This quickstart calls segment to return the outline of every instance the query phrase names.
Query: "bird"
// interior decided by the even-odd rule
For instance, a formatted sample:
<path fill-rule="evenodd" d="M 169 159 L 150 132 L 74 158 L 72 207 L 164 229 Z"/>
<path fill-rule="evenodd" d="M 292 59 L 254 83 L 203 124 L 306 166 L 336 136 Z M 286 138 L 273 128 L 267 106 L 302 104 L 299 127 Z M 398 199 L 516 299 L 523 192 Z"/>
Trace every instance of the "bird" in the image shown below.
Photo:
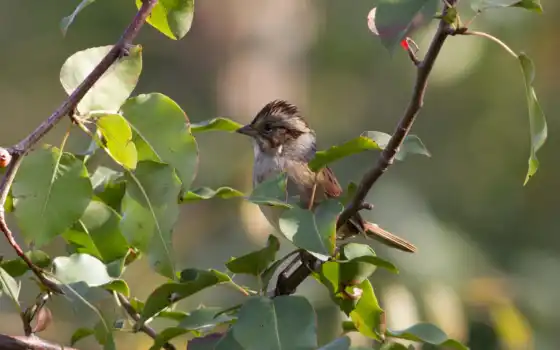
<path fill-rule="evenodd" d="M 305 208 L 315 208 L 323 201 L 329 199 L 335 199 L 341 196 L 343 191 L 333 171 L 328 167 L 323 167 L 317 174 L 309 168 L 308 163 L 314 158 L 316 151 L 316 135 L 304 118 L 298 107 L 284 100 L 275 100 L 268 103 L 259 111 L 251 122 L 237 129 L 236 132 L 250 137 L 252 141 L 254 154 L 253 171 L 253 188 L 275 176 L 285 173 L 287 178 L 286 190 L 288 195 L 299 196 L 299 204 Z M 366 221 L 358 212 L 337 230 L 336 237 L 338 241 L 361 234 L 374 239 L 390 247 L 406 252 L 413 253 L 418 249 L 409 242 L 381 228 L 376 224 Z M 284 208 L 260 204 L 260 209 L 268 221 L 279 232 L 279 220 Z"/>

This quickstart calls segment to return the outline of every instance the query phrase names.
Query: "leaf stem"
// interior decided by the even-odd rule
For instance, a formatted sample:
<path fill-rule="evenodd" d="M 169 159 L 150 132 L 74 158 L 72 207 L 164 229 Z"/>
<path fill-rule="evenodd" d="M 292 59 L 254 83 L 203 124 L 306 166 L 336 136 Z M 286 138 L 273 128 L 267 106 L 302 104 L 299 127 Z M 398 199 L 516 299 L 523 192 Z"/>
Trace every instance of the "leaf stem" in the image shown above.
<path fill-rule="evenodd" d="M 506 44 L 502 41 L 496 37 L 490 34 L 484 32 L 474 31 L 473 31 L 468 30 L 459 34 L 463 35 L 467 35 L 483 37 L 491 40 L 498 44 L 503 48 L 511 55 L 517 59 L 518 58 L 518 54 L 517 54 Z"/>

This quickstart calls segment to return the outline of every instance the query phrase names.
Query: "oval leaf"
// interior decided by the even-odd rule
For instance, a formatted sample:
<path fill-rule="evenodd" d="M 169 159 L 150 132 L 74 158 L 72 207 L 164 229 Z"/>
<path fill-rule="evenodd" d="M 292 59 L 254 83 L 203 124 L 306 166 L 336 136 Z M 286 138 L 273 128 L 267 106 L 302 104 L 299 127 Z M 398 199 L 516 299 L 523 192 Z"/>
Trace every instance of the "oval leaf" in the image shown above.
<path fill-rule="evenodd" d="M 342 204 L 335 200 L 326 200 L 317 207 L 314 212 L 299 207 L 295 207 L 282 213 L 279 222 L 279 227 L 284 236 L 298 247 L 309 251 L 318 255 L 317 257 L 323 260 L 327 260 L 334 252 L 336 240 L 336 223 L 338 216 L 343 210 Z"/>
<path fill-rule="evenodd" d="M 18 299 L 21 286 L 20 282 L 17 281 L 4 270 L 5 269 L 0 268 L 0 296 L 4 295 L 11 299 L 18 305 L 19 305 Z"/>
<path fill-rule="evenodd" d="M 215 190 L 207 187 L 201 187 L 188 192 L 182 197 L 181 202 L 189 202 L 214 198 L 229 199 L 229 198 L 240 197 L 244 195 L 243 193 L 237 190 L 230 187 L 221 187 Z"/>
<path fill-rule="evenodd" d="M 96 0 L 82 0 L 78 6 L 75 9 L 72 14 L 68 16 L 63 18 L 60 23 L 60 26 L 63 36 L 65 36 L 69 27 L 75 19 L 75 18 L 78 14 L 80 12 L 86 7 L 95 1 Z"/>
<path fill-rule="evenodd" d="M 79 328 L 72 334 L 71 338 L 70 345 L 73 346 L 80 340 L 85 338 L 94 334 L 94 330 L 89 328 Z"/>
<path fill-rule="evenodd" d="M 372 139 L 362 135 L 346 142 L 340 145 L 335 145 L 324 151 L 318 151 L 309 163 L 311 170 L 316 172 L 327 165 L 342 158 L 368 150 L 381 150 L 382 148 Z"/>
<path fill-rule="evenodd" d="M 385 328 L 384 321 L 384 312 L 379 305 L 379 304 L 370 281 L 366 278 L 358 287 L 361 291 L 361 295 L 353 310 L 348 314 L 357 329 L 361 334 L 380 341 L 383 337 L 383 329 Z"/>
<path fill-rule="evenodd" d="M 387 336 L 430 344 L 451 349 L 468 350 L 468 348 L 459 342 L 453 339 L 451 339 L 440 329 L 433 324 L 425 323 L 420 323 L 404 330 L 398 331 L 387 331 Z"/>
<path fill-rule="evenodd" d="M 286 173 L 281 173 L 277 176 L 271 176 L 256 186 L 254 188 L 247 200 L 255 204 L 263 205 L 276 206 L 288 208 L 293 207 L 287 203 L 287 177 Z"/>
<path fill-rule="evenodd" d="M 92 287 L 100 286 L 112 281 L 112 279 L 107 272 L 107 268 L 101 261 L 94 257 L 87 254 L 74 254 L 69 257 L 58 257 L 53 260 L 54 273 L 59 281 L 65 284 L 71 284 L 79 282 L 83 282 Z"/>
<path fill-rule="evenodd" d="M 65 240 L 75 246 L 78 253 L 85 253 L 94 256 L 107 264 L 115 260 L 122 258 L 127 254 L 129 247 L 127 242 L 120 230 L 119 224 L 121 219 L 120 215 L 105 203 L 97 201 L 91 201 L 80 220 L 62 235 Z"/>
<path fill-rule="evenodd" d="M 430 153 L 425 146 L 418 136 L 414 135 L 407 135 L 404 140 L 400 148 L 395 157 L 396 159 L 401 161 L 404 160 L 407 154 L 417 154 L 424 155 L 428 157 L 432 157 Z M 389 142 L 391 135 L 382 132 L 374 131 L 369 131 L 364 134 L 368 137 L 373 140 L 378 144 L 381 149 L 385 149 L 385 148 Z"/>
<path fill-rule="evenodd" d="M 398 46 L 400 42 L 404 39 L 416 29 L 430 22 L 437 11 L 437 7 L 441 2 L 438 0 L 379 0 L 376 8 L 375 19 L 375 27 L 377 30 L 384 46 L 391 52 Z"/>
<path fill-rule="evenodd" d="M 267 349 L 274 350 L 290 349 L 295 350 L 306 350 L 317 349 L 316 318 L 313 308 L 306 298 L 299 296 L 282 296 L 272 299 L 261 297 L 253 297 L 246 301 L 238 313 L 238 319 L 232 328 L 233 337 L 244 350 L 262 350 L 265 343 Z M 254 332 L 258 331 L 258 337 Z"/>
<path fill-rule="evenodd" d="M 544 113 L 539 103 L 534 89 L 532 85 L 534 80 L 535 74 L 534 65 L 531 59 L 522 52 L 518 57 L 520 62 L 524 77 L 529 115 L 530 128 L 531 146 L 528 171 L 525 179 L 524 186 L 528 182 L 531 177 L 535 174 L 539 166 L 539 162 L 536 156 L 537 151 L 543 146 L 547 138 L 547 125 Z"/>
<path fill-rule="evenodd" d="M 137 153 L 135 145 L 132 141 L 132 131 L 127 121 L 120 114 L 107 114 L 98 118 L 96 123 L 98 128 L 102 134 L 106 143 L 106 148 L 110 156 L 118 163 L 128 169 L 133 169 L 136 167 L 137 159 Z"/>
<path fill-rule="evenodd" d="M 178 218 L 179 208 L 177 201 L 180 190 L 180 182 L 169 165 L 148 161 L 143 161 L 138 163 L 136 170 L 126 175 L 127 181 L 126 192 L 122 202 L 122 214 L 123 218 L 120 223 L 121 230 L 130 245 L 147 254 L 151 264 L 156 272 L 173 279 L 175 275 L 175 270 L 172 246 L 172 230 Z"/>
<path fill-rule="evenodd" d="M 540 4 L 540 0 L 480 0 L 475 2 L 470 6 L 477 12 L 481 12 L 488 9 L 496 8 L 515 7 L 522 8 L 539 13 L 543 13 L 542 5 Z"/>
<path fill-rule="evenodd" d="M 193 133 L 203 132 L 210 131 L 222 131 L 233 132 L 242 127 L 243 125 L 232 120 L 227 118 L 221 117 L 217 117 L 219 118 L 215 118 L 197 123 L 191 124 L 191 129 Z"/>
<path fill-rule="evenodd" d="M 40 149 L 26 156 L 15 179 L 13 187 L 14 204 L 15 208 L 14 213 L 24 237 L 30 240 L 34 240 L 37 246 L 43 245 L 56 236 L 62 233 L 80 218 L 89 204 L 92 196 L 92 186 L 86 169 L 83 163 L 72 155 L 53 147 Z"/>
<path fill-rule="evenodd" d="M 206 288 L 213 286 L 217 284 L 232 281 L 228 276 L 215 270 L 204 270 L 191 269 L 185 270 L 181 273 L 181 283 L 173 282 L 162 284 L 153 291 L 147 299 L 145 304 L 141 312 L 140 325 L 148 319 L 154 316 L 172 304 L 178 301 L 196 293 Z"/>
<path fill-rule="evenodd" d="M 134 130 L 150 147 L 157 159 L 170 165 L 176 169 L 185 189 L 189 188 L 195 176 L 198 162 L 198 151 L 196 142 L 190 131 L 188 118 L 184 111 L 172 100 L 163 94 L 154 93 L 146 95 L 142 95 L 129 99 L 122 107 L 123 114 Z M 139 161 L 152 158 L 143 155 L 138 144 Z"/>
<path fill-rule="evenodd" d="M 147 20 L 147 22 L 159 31 L 170 38 L 175 40 L 180 39 L 185 36 L 190 29 L 192 24 L 194 13 L 194 0 L 160 0 L 153 9 Z M 137 9 L 141 7 L 142 0 L 136 0 Z"/>
<path fill-rule="evenodd" d="M 80 113 L 85 114 L 93 110 L 102 110 L 117 111 L 130 95 L 134 89 L 138 81 L 142 68 L 141 45 L 136 45 L 129 48 L 129 54 L 124 57 L 118 59 L 111 67 L 95 84 L 86 94 L 76 108 Z M 94 68 L 107 54 L 111 50 L 112 46 L 90 48 L 76 53 L 67 59 L 61 69 L 60 78 L 62 84 L 66 92 L 70 95 L 82 82 L 91 72 Z"/>
<path fill-rule="evenodd" d="M 240 273 L 249 274 L 255 276 L 259 276 L 275 259 L 276 254 L 280 247 L 279 241 L 274 235 L 269 235 L 266 247 L 262 249 L 231 260 L 226 265 L 229 271 L 236 274 Z"/>

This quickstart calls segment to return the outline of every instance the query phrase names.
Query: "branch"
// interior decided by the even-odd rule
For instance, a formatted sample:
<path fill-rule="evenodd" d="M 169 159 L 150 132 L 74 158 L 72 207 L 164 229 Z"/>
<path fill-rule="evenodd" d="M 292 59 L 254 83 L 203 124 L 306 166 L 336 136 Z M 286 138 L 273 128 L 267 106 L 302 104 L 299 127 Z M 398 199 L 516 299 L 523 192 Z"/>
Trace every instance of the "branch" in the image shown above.
<path fill-rule="evenodd" d="M 376 182 L 387 170 L 389 166 L 393 164 L 395 157 L 405 138 L 408 134 L 422 106 L 429 76 L 442 47 L 447 37 L 453 34 L 452 25 L 441 19 L 437 31 L 423 60 L 417 60 L 415 55 L 409 55 L 417 68 L 416 79 L 410 102 L 403 116 L 399 122 L 391 138 L 374 166 L 364 174 L 352 200 L 346 207 L 337 220 L 337 229 L 343 225 L 354 215 L 363 208 L 364 201 L 370 190 Z M 285 275 L 286 271 L 282 272 L 275 291 L 275 296 L 295 293 L 296 289 L 313 271 L 317 271 L 320 265 L 314 256 L 306 251 L 301 255 L 302 264 L 292 274 Z M 444 1 L 444 15 L 450 7 L 455 5 L 457 0 Z"/>
<path fill-rule="evenodd" d="M 136 311 L 129 301 L 124 295 L 120 293 L 116 293 L 119 301 L 129 316 L 137 323 L 140 319 L 140 315 Z M 153 339 L 157 337 L 156 331 L 152 328 L 145 324 L 143 324 L 138 330 L 144 333 Z M 166 342 L 163 346 L 164 349 L 169 350 L 176 350 L 175 346 L 170 343 Z"/>
<path fill-rule="evenodd" d="M 42 339 L 36 336 L 11 336 L 0 334 L 0 349 L 5 350 L 77 350 L 77 349 L 49 342 Z"/>
<path fill-rule="evenodd" d="M 129 25 L 123 33 L 119 40 L 84 80 L 50 117 L 45 120 L 32 132 L 17 144 L 8 149 L 12 157 L 11 162 L 0 184 L 0 229 L 4 234 L 10 245 L 43 284 L 54 292 L 61 293 L 60 288 L 45 277 L 40 269 L 28 258 L 15 240 L 13 235 L 6 222 L 4 206 L 10 189 L 23 158 L 35 144 L 43 138 L 62 118 L 72 113 L 86 94 L 111 66 L 121 57 L 127 55 L 128 48 L 139 32 L 158 0 L 143 0 L 142 5 Z"/>

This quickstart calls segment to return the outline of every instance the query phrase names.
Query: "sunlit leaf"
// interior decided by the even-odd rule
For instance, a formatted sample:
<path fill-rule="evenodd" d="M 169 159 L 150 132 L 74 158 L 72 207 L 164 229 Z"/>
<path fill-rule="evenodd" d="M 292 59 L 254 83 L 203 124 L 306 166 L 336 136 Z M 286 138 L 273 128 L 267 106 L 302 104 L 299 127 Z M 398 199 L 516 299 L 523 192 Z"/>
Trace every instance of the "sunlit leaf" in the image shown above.
<path fill-rule="evenodd" d="M 34 240 L 37 246 L 41 246 L 63 232 L 79 219 L 89 204 L 92 196 L 92 186 L 86 169 L 83 163 L 72 155 L 53 147 L 51 148 L 42 148 L 31 153 L 24 159 L 12 187 L 13 191 L 15 209 L 14 213 L 22 233 L 26 239 Z"/>
<path fill-rule="evenodd" d="M 101 286 L 105 289 L 111 291 L 117 292 L 123 294 L 127 299 L 130 295 L 130 290 L 128 285 L 124 280 L 120 279 L 116 279 Z"/>
<path fill-rule="evenodd" d="M 404 330 L 396 331 L 387 331 L 387 336 L 430 344 L 447 348 L 447 349 L 468 350 L 468 348 L 459 342 L 453 339 L 451 339 L 440 329 L 433 324 L 425 323 L 420 323 Z"/>
<path fill-rule="evenodd" d="M 233 338 L 246 350 L 261 350 L 264 343 L 269 350 L 291 349 L 296 350 L 309 350 L 317 348 L 316 329 L 316 318 L 313 308 L 307 299 L 301 296 L 281 296 L 273 299 L 262 297 L 252 297 L 245 302 L 238 314 L 238 319 L 232 328 Z M 256 330 L 259 336 L 255 335 Z"/>
<path fill-rule="evenodd" d="M 58 257 L 53 260 L 54 274 L 59 281 L 65 284 L 71 284 L 79 282 L 83 282 L 91 287 L 100 286 L 109 283 L 113 280 L 107 272 L 107 268 L 101 261 L 94 257 L 87 254 L 74 254 L 69 257 Z"/>
<path fill-rule="evenodd" d="M 182 197 L 181 202 L 189 202 L 214 198 L 228 199 L 231 198 L 244 196 L 244 194 L 237 190 L 230 187 L 221 187 L 215 190 L 207 187 L 201 187 L 188 192 Z"/>
<path fill-rule="evenodd" d="M 192 311 L 180 321 L 179 326 L 186 329 L 197 331 L 208 331 L 221 324 L 227 323 L 237 318 L 226 313 L 225 313 L 223 309 L 216 307 L 204 307 Z"/>
<path fill-rule="evenodd" d="M 122 107 L 123 114 L 137 134 L 149 145 L 150 149 L 160 161 L 168 164 L 175 168 L 182 183 L 184 189 L 188 189 L 195 177 L 198 163 L 198 151 L 196 142 L 190 131 L 189 122 L 186 114 L 176 103 L 167 96 L 158 93 L 146 94 L 129 99 Z M 154 159 L 143 155 L 141 145 L 136 144 L 140 160 Z"/>
<path fill-rule="evenodd" d="M 280 247 L 279 239 L 272 235 L 269 235 L 266 247 L 259 250 L 237 258 L 234 258 L 226 263 L 226 267 L 232 272 L 237 274 L 241 273 L 248 274 L 255 276 L 259 276 L 275 259 L 276 254 Z"/>
<path fill-rule="evenodd" d="M 170 38 L 175 40 L 180 39 L 185 36 L 190 29 L 192 24 L 194 13 L 194 0 L 159 0 L 146 21 L 159 31 Z M 136 0 L 137 7 L 140 8 L 143 0 Z"/>
<path fill-rule="evenodd" d="M 68 16 L 63 18 L 60 23 L 60 26 L 63 36 L 65 36 L 69 27 L 73 22 L 78 14 L 80 12 L 86 7 L 95 1 L 96 0 L 82 0 L 78 5 L 73 12 L 73 13 Z"/>
<path fill-rule="evenodd" d="M 483 11 L 489 9 L 497 8 L 514 7 L 522 8 L 539 13 L 543 13 L 543 10 L 539 0 L 479 0 L 472 3 L 471 7 L 476 11 Z"/>
<path fill-rule="evenodd" d="M 18 257 L 16 258 L 2 261 L 0 264 L 0 268 L 7 272 L 7 273 L 13 277 L 18 277 L 26 273 L 29 269 L 28 265 L 20 258 Z M 44 252 L 39 250 L 35 250 L 24 253 L 32 261 L 34 265 L 40 268 L 45 268 L 49 266 L 51 262 L 50 257 Z"/>
<path fill-rule="evenodd" d="M 108 114 L 102 116 L 97 119 L 96 124 L 103 136 L 109 155 L 118 163 L 128 169 L 133 169 L 136 167 L 137 159 L 137 153 L 135 145 L 132 141 L 132 131 L 127 121 L 120 114 Z"/>
<path fill-rule="evenodd" d="M 89 254 L 101 260 L 106 264 L 118 259 L 122 258 L 127 254 L 129 246 L 121 231 L 119 226 L 121 218 L 119 214 L 113 209 L 102 202 L 92 200 L 79 221 L 68 230 L 62 234 L 63 238 L 68 242 L 74 245 L 76 252 Z"/>
<path fill-rule="evenodd" d="M 347 336 L 343 336 L 343 337 L 338 338 L 326 345 L 320 348 L 319 350 L 348 350 L 350 349 L 351 341 Z"/>
<path fill-rule="evenodd" d="M 126 193 L 122 202 L 122 219 L 120 223 L 120 229 L 130 245 L 137 248 L 148 255 L 151 264 L 156 272 L 173 279 L 175 266 L 172 245 L 172 230 L 178 218 L 179 210 L 177 200 L 180 190 L 180 182 L 169 165 L 147 161 L 140 161 L 134 173 L 126 174 L 127 180 Z"/>
<path fill-rule="evenodd" d="M 404 160 L 407 154 L 417 154 L 424 155 L 429 157 L 432 156 L 418 136 L 414 135 L 407 135 L 404 140 L 395 157 L 398 160 Z M 381 149 L 385 149 L 391 137 L 391 135 L 382 132 L 374 131 L 369 131 L 364 134 L 368 137 L 373 140 L 378 144 Z"/>
<path fill-rule="evenodd" d="M 247 199 L 249 201 L 256 204 L 263 205 L 278 206 L 288 208 L 292 207 L 287 201 L 287 176 L 285 173 L 281 173 L 277 176 L 273 176 L 267 179 L 256 186 L 255 187 L 250 195 Z"/>
<path fill-rule="evenodd" d="M 12 299 L 15 303 L 19 305 L 18 300 L 21 286 L 20 283 L 7 273 L 4 269 L 0 268 L 0 297 L 4 295 Z"/>
<path fill-rule="evenodd" d="M 94 334 L 94 330 L 89 328 L 79 328 L 72 334 L 71 338 L 70 345 L 73 346 L 79 341 L 85 338 Z"/>
<path fill-rule="evenodd" d="M 418 27 L 425 25 L 431 21 L 441 2 L 438 0 L 380 0 L 377 4 L 375 18 L 375 25 L 384 46 L 391 52 L 397 47 L 402 40 Z"/>
<path fill-rule="evenodd" d="M 221 117 L 217 117 L 219 118 L 215 118 L 197 123 L 191 124 L 191 129 L 193 133 L 203 132 L 210 131 L 224 131 L 231 132 L 235 131 L 243 126 L 243 125 L 232 120 L 227 118 Z"/>
<path fill-rule="evenodd" d="M 140 322 L 144 322 L 148 319 L 154 316 L 173 303 L 192 295 L 204 289 L 215 285 L 221 283 L 232 281 L 228 276 L 215 270 L 205 270 L 189 269 L 181 272 L 181 282 L 171 282 L 165 283 L 156 288 L 150 295 L 146 301 L 144 307 L 141 312 L 141 317 Z"/>
<path fill-rule="evenodd" d="M 547 138 L 547 125 L 544 113 L 539 103 L 533 85 L 532 87 L 535 75 L 534 65 L 531 59 L 523 53 L 518 56 L 524 76 L 529 116 L 531 143 L 531 147 L 528 170 L 524 184 L 526 184 L 529 180 L 536 172 L 539 166 L 539 162 L 536 156 L 537 151 L 543 146 Z"/>
<path fill-rule="evenodd" d="M 137 45 L 129 48 L 128 55 L 118 59 L 111 67 L 95 84 L 86 94 L 76 108 L 80 113 L 85 114 L 93 110 L 100 110 L 117 111 L 134 90 L 140 75 L 142 68 L 141 46 Z M 111 50 L 112 46 L 104 46 L 100 47 L 90 48 L 76 53 L 66 60 L 61 69 L 60 78 L 62 84 L 66 92 L 70 94 L 76 89 L 102 59 Z"/>
<path fill-rule="evenodd" d="M 295 207 L 282 213 L 279 222 L 279 227 L 284 236 L 299 248 L 305 249 L 317 255 L 324 260 L 328 259 L 334 252 L 336 240 L 336 223 L 338 216 L 343 211 L 343 206 L 338 201 L 332 200 L 325 200 L 313 212 L 299 207 Z"/>

